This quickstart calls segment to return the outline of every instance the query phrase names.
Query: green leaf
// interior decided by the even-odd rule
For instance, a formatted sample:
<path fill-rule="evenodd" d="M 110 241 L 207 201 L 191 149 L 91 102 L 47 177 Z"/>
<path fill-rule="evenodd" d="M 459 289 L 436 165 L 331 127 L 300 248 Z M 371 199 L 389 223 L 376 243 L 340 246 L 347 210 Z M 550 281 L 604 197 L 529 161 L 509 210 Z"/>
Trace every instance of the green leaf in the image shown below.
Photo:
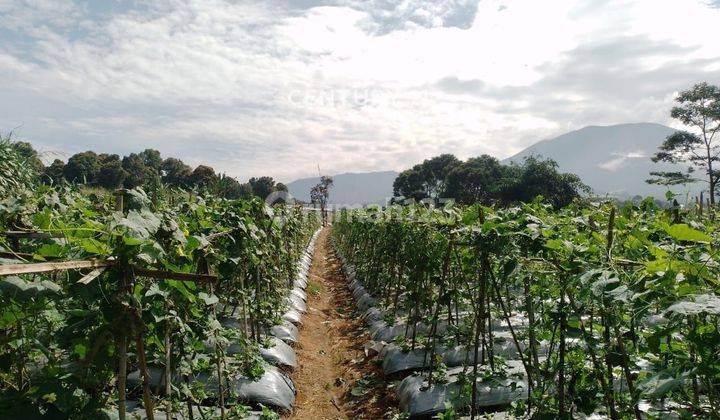
<path fill-rule="evenodd" d="M 81 343 L 77 343 L 73 348 L 73 353 L 77 355 L 80 359 L 84 359 L 86 355 L 87 351 L 87 347 Z"/>
<path fill-rule="evenodd" d="M 36 254 L 37 254 L 43 257 L 59 257 L 63 251 L 63 247 L 58 244 L 44 244 L 37 250 Z"/>
<path fill-rule="evenodd" d="M 204 301 L 206 305 L 211 305 L 217 303 L 219 300 L 217 296 L 213 294 L 208 294 L 204 292 L 200 292 L 198 296 L 199 296 L 200 299 Z"/>
<path fill-rule="evenodd" d="M 708 294 L 694 296 L 687 300 L 676 303 L 667 308 L 666 313 L 672 313 L 682 315 L 690 315 L 709 314 L 720 315 L 720 297 Z"/>
<path fill-rule="evenodd" d="M 675 224 L 665 228 L 666 232 L 672 237 L 677 240 L 682 241 L 694 242 L 703 243 L 709 243 L 712 241 L 712 237 L 698 230 L 692 228 L 686 224 Z"/>
<path fill-rule="evenodd" d="M 23 301 L 29 300 L 32 298 L 40 298 L 58 294 L 61 290 L 60 286 L 52 282 L 43 280 L 41 281 L 27 281 L 18 277 L 12 276 L 0 279 L 0 292 L 4 295 Z"/>
<path fill-rule="evenodd" d="M 666 372 L 661 372 L 652 376 L 638 384 L 638 387 L 643 394 L 655 398 L 661 397 L 678 388 L 683 385 L 684 379 L 682 378 L 676 378 Z"/>

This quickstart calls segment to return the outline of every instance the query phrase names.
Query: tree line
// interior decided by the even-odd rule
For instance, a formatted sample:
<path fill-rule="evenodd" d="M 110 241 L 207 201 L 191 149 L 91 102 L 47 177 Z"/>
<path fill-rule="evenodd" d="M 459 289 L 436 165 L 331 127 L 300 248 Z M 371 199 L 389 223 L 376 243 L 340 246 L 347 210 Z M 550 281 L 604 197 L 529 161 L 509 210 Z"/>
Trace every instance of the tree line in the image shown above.
<path fill-rule="evenodd" d="M 93 151 L 86 151 L 72 155 L 66 162 L 56 159 L 45 167 L 38 153 L 29 142 L 21 141 L 11 142 L 13 148 L 25 159 L 26 163 L 39 177 L 42 183 L 55 185 L 65 183 L 81 184 L 86 186 L 109 189 L 142 187 L 151 188 L 164 184 L 168 186 L 189 189 L 197 188 L 208 189 L 221 196 L 232 199 L 258 197 L 265 198 L 274 191 L 287 191 L 287 187 L 282 183 L 276 183 L 270 176 L 253 177 L 244 183 L 222 173 L 216 173 L 212 167 L 205 165 L 199 165 L 193 168 L 179 159 L 173 157 L 163 158 L 159 150 L 147 149 L 139 153 L 133 153 L 122 157 L 116 154 L 97 153 Z"/>
<path fill-rule="evenodd" d="M 530 202 L 540 196 L 556 207 L 562 207 L 591 191 L 576 174 L 560 173 L 556 161 L 535 156 L 528 157 L 521 163 L 502 164 L 498 159 L 488 155 L 483 155 L 463 161 L 451 154 L 443 154 L 426 160 L 400 173 L 394 182 L 394 196 L 398 198 L 413 199 L 417 201 L 428 199 L 451 199 L 461 204 L 470 204 L 477 203 L 507 205 L 519 202 Z"/>

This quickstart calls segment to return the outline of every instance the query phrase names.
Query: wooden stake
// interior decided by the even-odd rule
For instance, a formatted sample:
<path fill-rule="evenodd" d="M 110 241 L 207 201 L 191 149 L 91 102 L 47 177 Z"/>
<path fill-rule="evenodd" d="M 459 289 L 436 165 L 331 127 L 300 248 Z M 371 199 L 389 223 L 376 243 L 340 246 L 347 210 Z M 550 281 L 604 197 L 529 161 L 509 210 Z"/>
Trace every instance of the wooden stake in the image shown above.
<path fill-rule="evenodd" d="M 117 379 L 118 399 L 118 414 L 120 420 L 126 420 L 126 389 L 127 367 L 127 337 L 124 332 L 118 340 L 118 359 L 119 363 Z"/>
<path fill-rule="evenodd" d="M 165 336 L 165 386 L 166 408 L 166 414 L 167 420 L 172 420 L 172 409 L 171 394 L 172 390 L 171 381 L 172 372 L 171 359 L 171 326 L 170 321 L 167 321 L 166 331 Z"/>
<path fill-rule="evenodd" d="M 152 396 L 149 383 L 150 381 L 147 365 L 144 344 L 142 336 L 142 325 L 137 325 L 138 331 L 135 338 L 140 371 L 143 379 L 143 398 L 146 414 L 148 420 L 154 420 L 154 410 Z M 137 313 L 137 321 L 141 322 Z"/>

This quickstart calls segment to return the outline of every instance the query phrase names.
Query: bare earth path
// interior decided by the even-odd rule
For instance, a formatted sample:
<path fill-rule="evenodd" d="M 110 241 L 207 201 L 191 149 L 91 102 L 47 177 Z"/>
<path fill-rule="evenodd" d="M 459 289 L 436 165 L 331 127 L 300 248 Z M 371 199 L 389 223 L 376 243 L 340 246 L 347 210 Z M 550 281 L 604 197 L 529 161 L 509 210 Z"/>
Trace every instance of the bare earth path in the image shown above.
<path fill-rule="evenodd" d="M 390 400 L 392 392 L 386 389 L 381 378 L 381 369 L 371 360 L 366 358 L 363 346 L 369 339 L 360 320 L 353 316 L 353 306 L 352 297 L 346 287 L 346 282 L 341 270 L 341 264 L 334 254 L 330 240 L 330 228 L 324 228 L 319 237 L 310 271 L 308 289 L 308 312 L 303 318 L 299 342 L 296 349 L 300 366 L 292 376 L 297 390 L 296 408 L 288 418 L 297 419 L 378 419 L 388 416 L 389 407 L 394 407 L 394 402 Z"/>

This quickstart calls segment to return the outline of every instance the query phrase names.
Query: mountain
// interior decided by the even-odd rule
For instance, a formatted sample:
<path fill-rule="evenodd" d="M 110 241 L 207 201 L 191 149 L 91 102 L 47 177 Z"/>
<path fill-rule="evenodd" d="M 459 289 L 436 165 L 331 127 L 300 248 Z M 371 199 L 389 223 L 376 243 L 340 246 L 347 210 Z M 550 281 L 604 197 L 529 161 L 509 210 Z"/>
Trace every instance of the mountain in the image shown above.
<path fill-rule="evenodd" d="M 502 163 L 521 162 L 526 156 L 537 155 L 555 160 L 559 166 L 559 170 L 576 174 L 599 195 L 607 195 L 623 198 L 639 195 L 644 196 L 650 195 L 660 198 L 664 197 L 667 187 L 648 184 L 644 181 L 649 177 L 649 171 L 686 170 L 686 167 L 654 163 L 650 159 L 664 139 L 676 130 L 663 125 L 651 123 L 633 123 L 608 126 L 590 126 L 536 143 L 517 154 L 507 159 Z M 673 188 L 674 192 L 683 194 L 689 191 L 690 187 L 678 186 Z M 698 190 L 699 184 L 692 189 Z"/>
<path fill-rule="evenodd" d="M 359 173 L 344 173 L 333 176 L 333 185 L 330 191 L 329 204 L 348 205 L 385 204 L 392 196 L 392 185 L 398 173 L 394 171 L 383 171 L 379 172 Z M 320 182 L 320 177 L 310 177 L 296 180 L 287 184 L 290 194 L 297 199 L 306 202 L 310 202 L 310 189 Z"/>

